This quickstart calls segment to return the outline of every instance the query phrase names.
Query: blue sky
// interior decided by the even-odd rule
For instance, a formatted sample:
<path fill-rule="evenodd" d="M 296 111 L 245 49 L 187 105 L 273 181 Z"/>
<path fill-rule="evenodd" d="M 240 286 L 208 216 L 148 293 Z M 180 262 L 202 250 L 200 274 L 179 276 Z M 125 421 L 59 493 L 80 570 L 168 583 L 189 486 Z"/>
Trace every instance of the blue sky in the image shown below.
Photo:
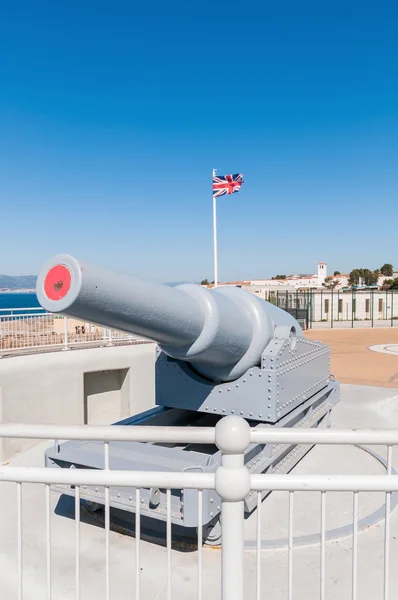
<path fill-rule="evenodd" d="M 368 11 L 366 3 L 329 4 L 288 2 L 266 10 L 261 3 L 203 3 L 197 6 L 149 3 L 145 7 L 129 2 L 37 2 L 3 5 L 0 33 L 0 273 L 15 274 L 37 273 L 42 263 L 52 254 L 63 252 L 159 281 L 212 279 L 212 216 L 211 173 L 243 172 L 246 180 L 241 193 L 219 199 L 219 279 L 257 278 L 289 272 L 314 272 L 319 260 L 344 273 L 354 267 L 375 268 L 388 261 L 398 266 L 398 6 L 380 3 Z"/>

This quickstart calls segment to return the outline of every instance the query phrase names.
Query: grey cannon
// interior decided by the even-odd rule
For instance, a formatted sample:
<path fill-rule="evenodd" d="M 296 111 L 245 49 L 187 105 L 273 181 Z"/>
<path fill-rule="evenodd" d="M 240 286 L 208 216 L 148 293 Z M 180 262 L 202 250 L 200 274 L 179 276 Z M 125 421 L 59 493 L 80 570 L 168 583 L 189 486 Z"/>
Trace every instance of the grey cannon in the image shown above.
<path fill-rule="evenodd" d="M 124 420 L 123 424 L 133 426 L 140 424 L 214 426 L 222 416 L 233 414 L 242 416 L 254 427 L 328 426 L 331 409 L 339 399 L 339 385 L 330 374 L 330 350 L 323 343 L 305 339 L 297 321 L 286 312 L 242 289 L 227 286 L 209 290 L 193 283 L 173 287 L 149 282 L 77 260 L 69 255 L 58 255 L 44 265 L 37 282 L 37 294 L 41 305 L 47 310 L 149 338 L 158 343 L 155 372 L 156 382 L 156 409 Z M 220 454 L 216 447 L 203 448 L 126 443 L 110 445 L 110 468 L 190 470 L 215 471 L 220 463 Z M 252 473 L 289 471 L 308 452 L 309 447 L 253 445 L 249 448 L 245 457 L 246 466 Z M 46 464 L 50 467 L 70 467 L 103 468 L 98 443 L 67 442 L 46 452 Z M 185 532 L 194 530 L 197 525 L 197 499 L 195 493 L 182 490 L 172 496 L 173 523 Z M 204 540 L 213 543 L 220 542 L 219 503 L 215 492 L 203 492 Z M 160 490 L 141 490 L 141 513 L 159 527 L 165 522 L 166 495 Z M 110 503 L 112 507 L 135 513 L 133 490 L 111 489 Z M 81 497 L 100 508 L 104 503 L 104 490 L 86 488 Z M 255 508 L 256 497 L 253 493 L 245 499 L 245 509 L 248 514 Z M 72 495 L 74 490 L 58 486 L 59 491 Z"/>
<path fill-rule="evenodd" d="M 66 255 L 58 255 L 49 261 L 41 271 L 37 284 L 37 293 L 40 304 L 50 312 L 66 314 L 85 321 L 94 322 L 107 327 L 144 336 L 157 342 L 162 350 L 170 357 L 188 362 L 203 376 L 215 382 L 233 381 L 242 375 L 250 368 L 260 364 L 261 354 L 273 337 L 276 327 L 285 327 L 294 335 L 302 336 L 302 331 L 297 322 L 287 313 L 249 293 L 235 287 L 222 287 L 211 290 L 192 284 L 185 284 L 175 287 L 149 282 L 90 264 Z"/>

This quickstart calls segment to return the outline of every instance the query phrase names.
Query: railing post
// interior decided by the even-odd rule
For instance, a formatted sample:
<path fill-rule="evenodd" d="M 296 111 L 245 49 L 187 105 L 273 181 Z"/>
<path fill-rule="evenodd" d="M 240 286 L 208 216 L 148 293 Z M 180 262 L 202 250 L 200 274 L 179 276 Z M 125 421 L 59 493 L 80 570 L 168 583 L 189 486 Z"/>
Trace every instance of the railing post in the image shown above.
<path fill-rule="evenodd" d="M 374 288 L 371 292 L 371 323 L 372 329 L 374 326 Z"/>
<path fill-rule="evenodd" d="M 64 330 L 64 346 L 63 350 L 67 350 L 69 349 L 68 342 L 68 317 L 64 316 L 63 318 Z"/>
<path fill-rule="evenodd" d="M 216 426 L 216 444 L 221 451 L 221 466 L 217 469 L 215 488 L 221 499 L 222 550 L 221 563 L 221 600 L 243 600 L 244 586 L 244 499 L 250 491 L 250 473 L 244 465 L 244 452 L 250 443 L 250 427 L 245 420 L 237 416 L 228 416 L 220 420 Z"/>

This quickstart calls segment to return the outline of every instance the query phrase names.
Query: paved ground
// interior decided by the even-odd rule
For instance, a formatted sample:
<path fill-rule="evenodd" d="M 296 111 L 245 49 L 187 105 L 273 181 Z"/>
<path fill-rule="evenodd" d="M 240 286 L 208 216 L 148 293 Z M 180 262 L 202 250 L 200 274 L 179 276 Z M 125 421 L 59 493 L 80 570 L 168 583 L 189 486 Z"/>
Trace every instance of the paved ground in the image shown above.
<path fill-rule="evenodd" d="M 344 383 L 392 388 L 398 388 L 398 363 L 397 356 L 393 354 L 386 354 L 370 350 L 370 346 L 379 345 L 391 345 L 398 344 L 398 329 L 375 329 L 325 330 L 311 330 L 306 332 L 305 336 L 310 339 L 322 341 L 330 346 L 332 354 L 331 371 L 339 381 Z"/>

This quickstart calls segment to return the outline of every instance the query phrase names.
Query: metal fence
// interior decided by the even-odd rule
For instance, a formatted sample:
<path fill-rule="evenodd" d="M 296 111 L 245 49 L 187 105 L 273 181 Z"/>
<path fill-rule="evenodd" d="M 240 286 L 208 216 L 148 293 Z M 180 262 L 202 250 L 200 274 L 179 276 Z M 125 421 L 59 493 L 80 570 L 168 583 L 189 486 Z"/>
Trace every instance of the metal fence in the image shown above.
<path fill-rule="evenodd" d="M 266 300 L 289 312 L 307 328 L 382 327 L 393 327 L 398 326 L 398 290 L 378 290 L 374 289 L 364 290 L 324 290 L 319 291 L 309 290 L 302 291 L 298 290 L 286 291 L 265 292 Z"/>
<path fill-rule="evenodd" d="M 262 496 L 264 491 L 284 491 L 289 493 L 288 524 L 288 567 L 287 576 L 288 600 L 293 599 L 293 527 L 295 493 L 301 491 L 321 492 L 320 510 L 319 597 L 325 599 L 326 547 L 325 514 L 327 495 L 337 491 L 352 492 L 352 573 L 350 589 L 340 595 L 356 600 L 358 592 L 358 492 L 385 492 L 383 572 L 383 599 L 389 599 L 391 530 L 390 525 L 391 493 L 398 491 L 398 477 L 392 474 L 392 447 L 398 444 L 398 430 L 340 430 L 252 428 L 240 417 L 233 416 L 222 419 L 215 428 L 183 427 L 59 426 L 0 424 L 0 438 L 99 440 L 104 441 L 103 470 L 65 469 L 6 466 L 0 466 L 0 482 L 15 483 L 17 563 L 14 568 L 18 599 L 24 598 L 23 575 L 24 564 L 23 547 L 23 487 L 26 483 L 44 485 L 46 505 L 44 528 L 46 532 L 47 573 L 46 582 L 47 589 L 41 597 L 52 598 L 51 505 L 51 484 L 65 484 L 75 487 L 75 565 L 73 579 L 68 589 L 73 585 L 75 598 L 80 598 L 81 563 L 82 553 L 80 534 L 80 490 L 83 485 L 105 486 L 105 537 L 104 552 L 105 578 L 105 598 L 111 599 L 110 573 L 111 565 L 109 489 L 113 486 L 126 486 L 134 488 L 136 505 L 134 582 L 136 600 L 141 597 L 142 572 L 140 566 L 141 527 L 140 514 L 140 489 L 153 487 L 167 489 L 167 516 L 165 560 L 167 565 L 166 598 L 171 600 L 173 593 L 171 573 L 173 562 L 172 547 L 171 490 L 192 489 L 198 492 L 198 542 L 196 579 L 197 599 L 202 600 L 205 571 L 203 566 L 201 530 L 202 516 L 202 491 L 208 489 L 216 491 L 221 498 L 222 553 L 221 562 L 221 600 L 243 600 L 245 582 L 254 575 L 245 568 L 244 537 L 244 499 L 250 490 L 257 493 L 257 530 L 255 570 L 256 591 L 252 597 L 260 600 L 262 587 L 261 542 Z M 244 452 L 250 443 L 275 445 L 280 444 L 383 445 L 387 447 L 386 473 L 382 475 L 340 475 L 250 474 L 244 465 Z M 117 441 L 127 441 L 200 444 L 216 444 L 222 453 L 221 465 L 215 474 L 196 472 L 145 472 L 109 470 L 109 444 Z M 278 590 L 271 599 L 280 597 Z M 269 579 L 273 575 L 268 571 L 266 575 Z"/>
<path fill-rule="evenodd" d="M 304 329 L 318 328 L 390 327 L 398 326 L 398 290 L 355 290 L 341 291 L 327 290 L 323 291 L 303 290 L 265 292 L 265 299 L 292 314 L 300 323 Z M 109 329 L 68 317 L 51 314 L 38 307 L 12 309 L 0 308 L 0 355 L 26 350 L 65 349 L 94 345 L 111 345 L 119 343 L 145 343 L 149 341 L 137 336 Z"/>
<path fill-rule="evenodd" d="M 71 318 L 48 313 L 41 308 L 34 307 L 19 309 L 0 309 L 0 354 L 17 352 L 23 350 L 37 350 L 49 348 L 58 349 L 68 349 L 73 347 L 86 346 L 111 345 L 123 343 L 145 343 L 149 341 L 137 336 L 109 329 Z"/>

